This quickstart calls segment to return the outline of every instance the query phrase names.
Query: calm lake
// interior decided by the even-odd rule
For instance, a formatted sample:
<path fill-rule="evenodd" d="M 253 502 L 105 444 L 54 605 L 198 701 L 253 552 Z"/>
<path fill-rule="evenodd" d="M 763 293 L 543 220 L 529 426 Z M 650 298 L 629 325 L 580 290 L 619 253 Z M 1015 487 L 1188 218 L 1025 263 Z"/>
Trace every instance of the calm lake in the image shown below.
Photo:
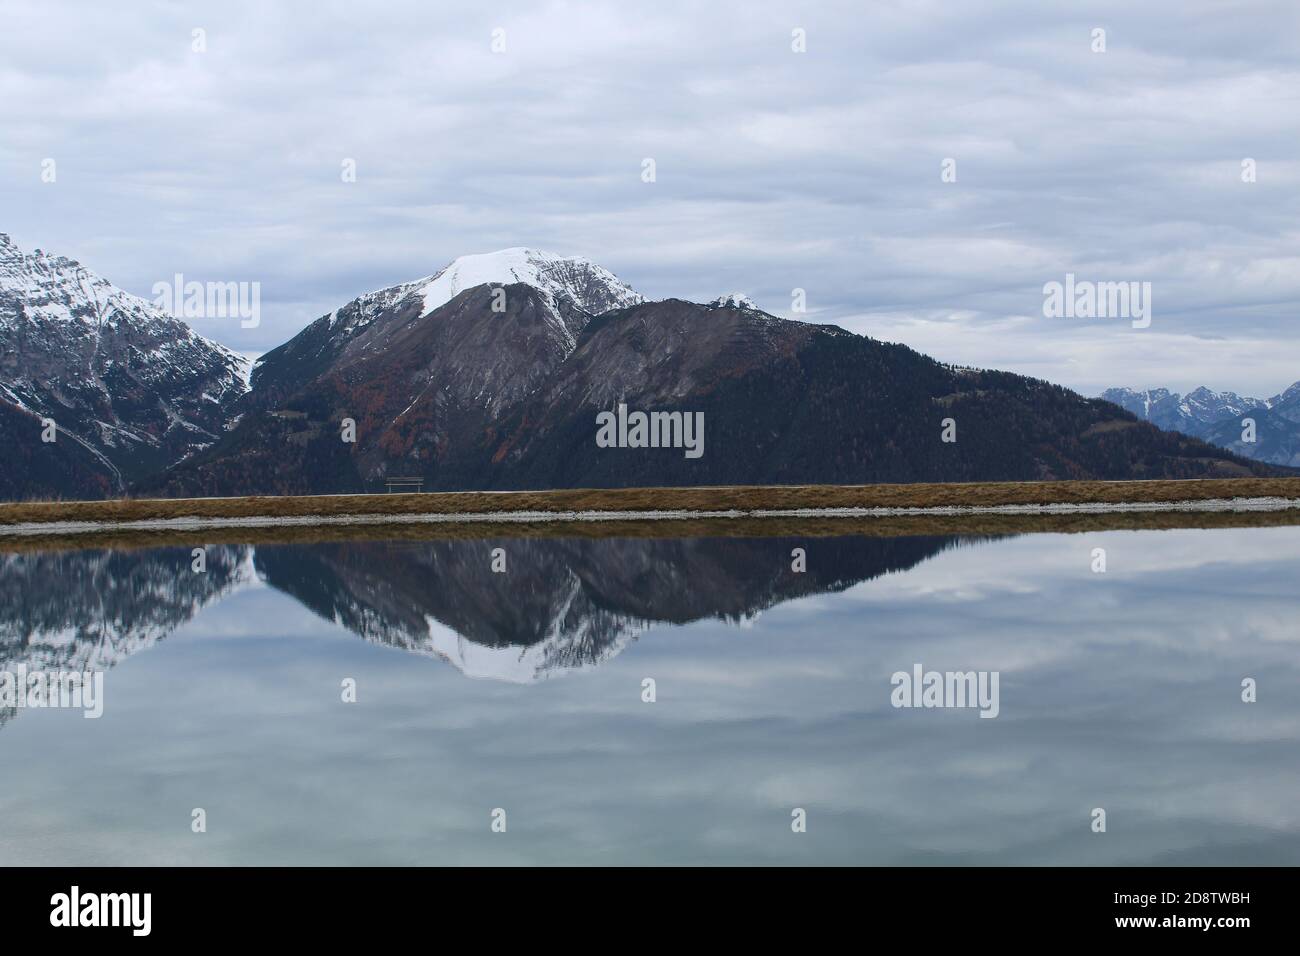
<path fill-rule="evenodd" d="M 0 864 L 86 864 L 826 863 L 831 864 L 1300 864 L 1300 527 L 1017 535 L 997 538 L 903 537 L 444 540 L 207 547 L 204 571 L 194 571 L 191 548 L 0 551 L 0 671 L 103 671 L 102 717 L 86 720 L 81 709 L 13 707 L 0 713 Z M 996 672 L 996 717 L 974 706 L 896 707 L 895 672 Z"/>

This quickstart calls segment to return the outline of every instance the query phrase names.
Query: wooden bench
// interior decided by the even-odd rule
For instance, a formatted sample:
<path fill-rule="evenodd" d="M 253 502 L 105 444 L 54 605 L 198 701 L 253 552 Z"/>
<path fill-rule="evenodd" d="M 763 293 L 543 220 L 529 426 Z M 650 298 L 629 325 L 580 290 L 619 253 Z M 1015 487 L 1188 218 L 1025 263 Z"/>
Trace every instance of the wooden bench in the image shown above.
<path fill-rule="evenodd" d="M 424 480 L 422 477 L 391 477 L 385 479 L 388 493 L 400 492 L 403 493 L 421 493 Z"/>

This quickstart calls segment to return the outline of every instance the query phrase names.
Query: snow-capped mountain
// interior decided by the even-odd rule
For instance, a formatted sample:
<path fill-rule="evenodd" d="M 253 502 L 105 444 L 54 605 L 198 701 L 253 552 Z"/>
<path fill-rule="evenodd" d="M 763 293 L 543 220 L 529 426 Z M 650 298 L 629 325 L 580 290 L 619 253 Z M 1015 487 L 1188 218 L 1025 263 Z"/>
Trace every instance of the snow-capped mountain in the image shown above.
<path fill-rule="evenodd" d="M 1166 430 L 1179 432 L 1208 441 L 1248 458 L 1279 465 L 1300 466 L 1300 381 L 1269 399 L 1240 396 L 1230 391 L 1216 392 L 1202 385 L 1183 396 L 1164 388 L 1147 389 L 1111 388 L 1102 393 L 1101 397 Z M 1246 417 L 1255 421 L 1256 441 L 1243 441 L 1243 421 Z"/>
<path fill-rule="evenodd" d="M 501 285 L 523 283 L 545 292 L 558 300 L 565 300 L 592 315 L 640 303 L 645 299 L 606 269 L 581 257 L 562 257 L 539 250 L 517 247 L 491 253 L 461 256 L 427 279 L 417 282 L 425 314 L 449 301 L 461 292 L 479 285 Z"/>
<path fill-rule="evenodd" d="M 386 393 L 399 403 L 396 409 L 418 414 L 420 404 L 447 389 L 454 400 L 477 408 L 498 409 L 535 384 L 537 372 L 569 354 L 592 316 L 645 300 L 608 270 L 579 257 L 564 257 L 533 249 L 513 248 L 491 253 L 461 256 L 431 275 L 360 296 L 312 323 L 287 343 L 261 356 L 251 370 L 252 406 L 258 409 L 272 409 L 294 394 L 358 360 L 380 358 L 401 340 L 404 348 L 438 349 L 439 360 Z M 463 327 L 468 309 L 448 307 L 465 292 L 475 289 L 492 290 L 488 321 L 472 331 Z M 531 373 L 515 366 L 520 358 L 527 364 L 539 359 Z M 508 290 L 522 286 L 530 291 L 523 297 L 511 296 Z M 366 375 L 373 375 L 378 363 L 368 360 Z M 436 313 L 446 321 L 425 321 Z M 443 390 L 443 378 L 453 379 Z"/>
<path fill-rule="evenodd" d="M 523 283 L 542 294 L 550 321 L 564 347 L 571 350 L 587 320 L 594 315 L 643 302 L 644 298 L 608 270 L 580 257 L 565 257 L 534 249 L 518 247 L 489 253 L 460 256 L 431 275 L 362 295 L 317 320 L 291 341 L 259 358 L 252 371 L 252 386 L 278 397 L 302 383 L 342 354 L 350 342 L 375 325 L 389 325 L 424 318 L 462 293 L 479 285 L 500 288 Z"/>
<path fill-rule="evenodd" d="M 305 489 L 328 473 L 340 487 L 358 469 L 372 478 L 423 470 L 472 444 L 502 412 L 532 394 L 572 352 L 593 318 L 643 303 L 643 298 L 609 271 L 586 260 L 521 248 L 458 258 L 433 275 L 362 296 L 316 320 L 287 343 L 263 355 L 254 366 L 245 415 L 229 444 L 228 464 L 211 465 L 205 456 L 183 465 L 178 480 L 170 473 L 147 487 L 168 493 L 183 486 L 231 487 L 248 494 L 259 488 Z M 319 414 L 305 414 L 303 402 L 315 410 L 338 406 L 355 422 L 364 441 L 349 449 L 328 433 Z M 297 458 L 304 447 L 319 461 L 304 469 Z"/>
<path fill-rule="evenodd" d="M 1300 421 L 1300 381 L 1297 381 L 1282 392 L 1268 399 L 1265 403 L 1271 411 L 1285 415 L 1289 420 Z"/>
<path fill-rule="evenodd" d="M 1201 386 L 1185 395 L 1180 403 L 1180 410 L 1197 420 L 1204 422 L 1242 415 L 1268 403 L 1252 398 L 1244 398 L 1230 391 L 1216 392 Z"/>
<path fill-rule="evenodd" d="M 227 428 L 239 397 L 246 391 L 246 361 L 240 355 L 197 334 L 189 325 L 119 288 L 72 259 L 21 250 L 8 236 L 0 233 L 0 408 L 11 440 L 30 444 L 32 466 L 16 485 L 19 498 L 62 492 L 41 477 L 39 462 L 58 453 L 41 442 L 41 417 L 58 423 L 55 443 L 78 444 L 101 472 L 105 493 L 120 492 L 134 478 L 166 467 L 219 438 Z"/>
<path fill-rule="evenodd" d="M 747 296 L 742 293 L 734 292 L 720 296 L 707 304 L 711 308 L 727 308 L 749 310 L 758 310 L 756 304 Z"/>
<path fill-rule="evenodd" d="M 1209 477 L 1271 473 L 1267 466 L 1133 420 L 1112 404 L 1010 373 L 953 369 L 900 345 L 882 343 L 832 326 L 778 319 L 734 293 L 706 305 L 675 299 L 631 304 L 594 315 L 583 306 L 636 296 L 620 284 L 596 300 L 583 285 L 510 282 L 530 254 L 485 256 L 494 266 L 454 264 L 438 276 L 359 299 L 321 318 L 257 364 L 244 418 L 225 441 L 138 485 L 139 493 L 167 496 L 342 493 L 383 490 L 386 477 L 421 477 L 426 491 L 752 484 Z M 595 442 L 596 416 L 621 404 L 636 410 L 691 411 L 708 420 L 707 450 L 694 456 L 641 445 L 613 451 Z M 932 423 L 960 411 L 966 438 L 938 451 Z M 462 284 L 489 276 L 495 279 L 461 290 L 429 312 L 424 307 Z M 339 422 L 353 420 L 355 442 L 340 442 Z"/>
<path fill-rule="evenodd" d="M 1268 406 L 1266 401 L 1240 396 L 1230 391 L 1216 392 L 1202 386 L 1182 396 L 1165 388 L 1139 390 L 1130 388 L 1111 388 L 1102 393 L 1101 398 L 1119 405 L 1137 416 L 1162 428 L 1199 436 L 1199 429 L 1231 417 L 1244 415 L 1250 410 Z"/>

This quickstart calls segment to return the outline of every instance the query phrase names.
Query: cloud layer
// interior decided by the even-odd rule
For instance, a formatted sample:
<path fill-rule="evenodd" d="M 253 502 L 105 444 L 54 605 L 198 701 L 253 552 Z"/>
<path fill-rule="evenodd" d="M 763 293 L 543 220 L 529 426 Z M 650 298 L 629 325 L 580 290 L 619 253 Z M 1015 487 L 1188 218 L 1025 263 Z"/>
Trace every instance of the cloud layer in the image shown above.
<path fill-rule="evenodd" d="M 790 314 L 791 289 L 807 289 L 808 318 L 907 343 L 949 361 L 1015 369 L 1093 392 L 1114 384 L 1226 387 L 1267 396 L 1300 377 L 1300 157 L 1300 15 L 1290 2 L 1128 4 L 748 3 L 686 4 L 473 3 L 129 5 L 18 3 L 9 4 L 0 51 L 0 227 L 22 244 L 72 256 L 140 295 L 179 271 L 189 279 L 262 282 L 263 325 L 248 331 L 229 321 L 196 321 L 200 331 L 241 350 L 264 351 L 355 294 L 429 274 L 457 255 L 525 244 L 597 260 L 649 296 L 705 299 L 738 288 L 775 314 Z M 1154 324 L 1043 318 L 1042 285 L 1069 272 L 1094 280 L 1152 282 Z M 1257 182 L 1241 182 L 1244 158 L 1256 160 Z M 957 182 L 940 181 L 945 158 L 956 160 Z M 41 182 L 42 160 L 53 158 L 58 180 Z M 794 29 L 806 30 L 807 52 L 791 50 Z M 642 182 L 643 159 L 655 159 L 656 182 Z M 1106 52 L 1094 53 L 1093 29 L 1106 29 Z M 342 181 L 342 163 L 356 161 L 356 183 Z M 194 30 L 205 30 L 206 52 L 193 51 Z"/>

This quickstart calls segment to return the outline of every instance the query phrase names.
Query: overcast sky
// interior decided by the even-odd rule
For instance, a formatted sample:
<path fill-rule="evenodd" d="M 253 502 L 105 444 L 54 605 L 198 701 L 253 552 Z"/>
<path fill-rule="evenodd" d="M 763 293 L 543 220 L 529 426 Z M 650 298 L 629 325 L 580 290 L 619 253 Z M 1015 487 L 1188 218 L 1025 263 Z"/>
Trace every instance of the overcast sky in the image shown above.
<path fill-rule="evenodd" d="M 806 289 L 809 317 L 912 346 L 947 361 L 1023 371 L 1094 393 L 1109 385 L 1213 386 L 1267 397 L 1300 377 L 1300 3 L 1276 2 L 769 2 L 685 2 L 139 3 L 0 1 L 0 227 L 22 246 L 70 256 L 140 296 L 179 271 L 189 280 L 261 282 L 262 326 L 244 330 L 236 320 L 195 320 L 201 332 L 251 354 L 277 345 L 316 317 L 363 292 L 430 274 L 457 255 L 522 245 L 594 259 L 652 298 L 706 299 L 741 290 L 773 314 L 791 315 L 791 289 Z M 1069 272 L 1084 280 L 1152 282 L 1152 324 L 1043 317 L 1043 285 Z M 945 158 L 956 160 L 957 182 L 940 181 Z M 1244 158 L 1256 160 L 1257 182 L 1242 182 Z M 56 182 L 41 182 L 43 160 L 55 159 Z M 794 29 L 806 30 L 806 53 L 791 50 Z M 642 182 L 643 159 L 655 159 L 656 182 Z M 342 179 L 344 160 L 356 160 L 356 182 Z M 1105 29 L 1105 53 L 1093 52 L 1095 28 Z M 194 29 L 205 30 L 206 52 L 194 52 Z"/>

